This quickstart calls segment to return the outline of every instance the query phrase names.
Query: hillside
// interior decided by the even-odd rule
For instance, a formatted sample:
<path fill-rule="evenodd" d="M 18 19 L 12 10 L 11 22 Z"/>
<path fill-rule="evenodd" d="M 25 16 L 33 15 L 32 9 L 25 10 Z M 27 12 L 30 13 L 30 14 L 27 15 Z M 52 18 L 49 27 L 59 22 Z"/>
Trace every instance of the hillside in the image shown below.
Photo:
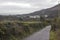
<path fill-rule="evenodd" d="M 26 20 L 32 20 L 28 17 L 31 16 L 35 16 L 36 15 L 41 16 L 48 15 L 48 18 L 52 18 L 57 17 L 60 13 L 60 4 L 59 4 L 55 6 L 50 8 L 45 9 L 37 11 L 36 11 L 32 13 L 20 15 L 12 15 L 4 16 L 0 15 L 0 20 L 23 20 L 21 19 Z M 35 19 L 34 18 L 34 20 L 35 20 Z"/>
<path fill-rule="evenodd" d="M 40 10 L 32 13 L 23 15 L 23 16 L 27 16 L 28 15 L 28 16 L 35 15 L 43 15 L 41 16 L 46 15 L 48 15 L 50 17 L 56 17 L 58 13 L 59 11 L 60 13 L 60 4 L 57 5 L 51 8 Z"/>

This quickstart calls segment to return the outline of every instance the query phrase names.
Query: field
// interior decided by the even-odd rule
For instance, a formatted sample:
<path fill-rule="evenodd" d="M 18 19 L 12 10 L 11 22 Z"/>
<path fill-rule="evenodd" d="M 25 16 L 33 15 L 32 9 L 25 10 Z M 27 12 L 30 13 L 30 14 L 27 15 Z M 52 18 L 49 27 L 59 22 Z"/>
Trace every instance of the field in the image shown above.
<path fill-rule="evenodd" d="M 26 22 L 22 21 L 1 21 L 0 24 L 0 40 L 20 40 L 24 38 L 25 37 L 26 37 L 31 34 L 39 30 L 40 30 L 46 26 L 48 24 L 46 22 L 34 21 L 24 21 Z"/>

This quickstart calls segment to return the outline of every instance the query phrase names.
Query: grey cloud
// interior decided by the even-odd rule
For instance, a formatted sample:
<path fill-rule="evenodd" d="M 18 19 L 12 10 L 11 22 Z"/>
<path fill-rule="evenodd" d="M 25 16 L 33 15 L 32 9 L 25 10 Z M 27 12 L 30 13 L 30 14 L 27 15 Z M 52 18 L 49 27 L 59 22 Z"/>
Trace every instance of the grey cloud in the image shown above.
<path fill-rule="evenodd" d="M 57 4 L 54 3 L 58 3 L 58 1 L 60 2 L 59 0 L 4 0 L 0 0 L 0 3 L 8 2 L 12 2 L 21 3 L 28 3 L 34 6 L 35 7 L 36 6 L 40 8 L 26 8 L 28 7 L 24 8 L 23 8 L 15 6 L 0 6 L 0 15 L 2 12 L 2 16 L 5 12 L 5 14 L 20 14 L 29 13 L 39 10 L 51 7 Z"/>

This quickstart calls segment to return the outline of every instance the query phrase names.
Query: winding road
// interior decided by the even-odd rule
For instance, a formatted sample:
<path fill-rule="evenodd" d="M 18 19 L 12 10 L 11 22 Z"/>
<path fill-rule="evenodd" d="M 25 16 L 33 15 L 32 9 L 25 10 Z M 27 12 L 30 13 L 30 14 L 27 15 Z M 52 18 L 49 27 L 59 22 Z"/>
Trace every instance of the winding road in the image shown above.
<path fill-rule="evenodd" d="M 37 32 L 26 38 L 23 40 L 49 40 L 50 32 L 51 26 L 45 26 L 47 27 Z"/>

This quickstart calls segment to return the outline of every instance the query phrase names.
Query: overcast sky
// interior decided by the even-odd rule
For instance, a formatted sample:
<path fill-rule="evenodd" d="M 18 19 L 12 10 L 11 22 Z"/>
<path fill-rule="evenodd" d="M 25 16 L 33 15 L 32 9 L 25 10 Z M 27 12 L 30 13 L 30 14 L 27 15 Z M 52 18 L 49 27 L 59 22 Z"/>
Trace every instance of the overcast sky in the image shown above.
<path fill-rule="evenodd" d="M 53 6 L 58 4 L 59 2 L 60 4 L 60 1 L 58 0 L 0 0 L 0 14 L 4 15 L 17 14 L 24 14 L 33 12 L 39 10 L 48 8 L 53 7 Z"/>

